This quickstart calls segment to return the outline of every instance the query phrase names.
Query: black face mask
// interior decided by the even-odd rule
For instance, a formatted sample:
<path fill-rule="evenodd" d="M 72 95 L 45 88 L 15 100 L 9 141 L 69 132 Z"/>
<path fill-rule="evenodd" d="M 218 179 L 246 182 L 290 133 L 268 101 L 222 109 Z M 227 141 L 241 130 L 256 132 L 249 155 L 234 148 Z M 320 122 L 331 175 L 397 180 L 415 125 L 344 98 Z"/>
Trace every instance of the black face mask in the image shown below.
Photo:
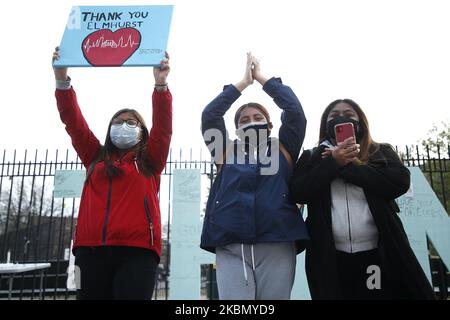
<path fill-rule="evenodd" d="M 245 133 L 249 134 L 248 130 L 249 131 L 252 130 L 255 132 L 253 132 L 257 138 L 257 144 L 264 142 L 262 139 L 260 142 L 260 138 L 262 138 L 266 141 L 269 137 L 270 133 L 269 124 L 267 123 L 263 124 L 259 123 L 251 125 L 247 126 L 244 126 L 244 128 L 237 129 L 236 132 L 239 137 L 242 137 Z M 261 136 L 259 135 L 262 134 Z"/>
<path fill-rule="evenodd" d="M 248 154 L 252 150 L 256 150 L 256 158 L 259 159 L 260 153 L 261 150 L 265 150 L 265 148 L 268 144 L 270 133 L 269 127 L 269 123 L 256 123 L 254 124 L 250 124 L 239 129 L 238 128 L 236 132 L 242 142 L 245 146 L 245 150 Z"/>
<path fill-rule="evenodd" d="M 355 135 L 355 136 L 357 140 L 361 138 L 361 132 L 359 124 L 359 121 L 343 116 L 338 116 L 328 121 L 326 131 L 327 129 L 327 137 L 333 139 L 335 139 L 335 131 L 334 129 L 337 124 L 348 123 L 352 123 L 354 127 Z"/>

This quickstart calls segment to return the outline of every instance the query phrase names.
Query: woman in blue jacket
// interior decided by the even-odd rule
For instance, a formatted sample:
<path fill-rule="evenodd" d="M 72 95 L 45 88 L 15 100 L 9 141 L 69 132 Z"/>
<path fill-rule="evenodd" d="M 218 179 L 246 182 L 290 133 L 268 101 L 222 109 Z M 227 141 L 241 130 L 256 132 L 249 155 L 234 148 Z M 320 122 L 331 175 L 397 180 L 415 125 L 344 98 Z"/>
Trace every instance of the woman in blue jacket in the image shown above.
<path fill-rule="evenodd" d="M 202 114 L 202 131 L 204 139 L 214 159 L 218 173 L 210 192 L 207 204 L 200 247 L 216 254 L 217 280 L 220 299 L 289 299 L 294 280 L 296 259 L 296 254 L 304 250 L 304 242 L 308 237 L 300 210 L 290 198 L 288 184 L 294 164 L 298 157 L 304 138 L 306 126 L 306 120 L 301 104 L 291 89 L 283 84 L 279 78 L 265 78 L 261 73 L 259 61 L 248 52 L 244 79 L 234 85 L 225 86 L 223 92 L 207 105 Z M 278 139 L 270 137 L 272 126 L 269 113 L 261 104 L 249 103 L 242 106 L 237 110 L 234 120 L 238 139 L 233 141 L 228 138 L 223 116 L 237 99 L 241 96 L 241 92 L 255 81 L 260 83 L 265 91 L 283 111 Z"/>

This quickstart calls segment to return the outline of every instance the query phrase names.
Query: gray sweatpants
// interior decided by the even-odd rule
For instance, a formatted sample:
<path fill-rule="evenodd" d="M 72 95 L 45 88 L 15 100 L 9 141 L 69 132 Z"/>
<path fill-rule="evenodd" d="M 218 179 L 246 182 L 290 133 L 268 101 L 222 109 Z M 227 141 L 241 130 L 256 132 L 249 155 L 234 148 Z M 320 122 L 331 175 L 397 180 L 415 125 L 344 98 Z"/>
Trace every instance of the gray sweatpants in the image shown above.
<path fill-rule="evenodd" d="M 294 281 L 296 264 L 296 248 L 294 242 L 280 242 L 278 243 L 260 243 L 252 245 L 232 244 L 216 248 L 216 269 L 219 298 L 222 300 L 289 300 Z"/>

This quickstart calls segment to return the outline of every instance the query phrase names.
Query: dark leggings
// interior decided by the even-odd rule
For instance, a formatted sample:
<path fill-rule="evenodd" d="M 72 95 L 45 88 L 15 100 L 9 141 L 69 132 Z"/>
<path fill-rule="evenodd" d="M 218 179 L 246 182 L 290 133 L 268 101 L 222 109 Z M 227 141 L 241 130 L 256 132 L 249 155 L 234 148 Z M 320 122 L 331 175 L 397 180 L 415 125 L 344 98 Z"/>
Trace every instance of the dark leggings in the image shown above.
<path fill-rule="evenodd" d="M 158 255 L 154 252 L 148 249 L 132 247 L 123 247 L 105 246 L 103 247 L 80 247 L 76 249 L 75 256 L 75 264 L 79 269 L 79 279 L 80 287 L 77 291 L 77 300 L 142 300 L 151 299 L 153 293 L 157 268 L 159 261 Z"/>

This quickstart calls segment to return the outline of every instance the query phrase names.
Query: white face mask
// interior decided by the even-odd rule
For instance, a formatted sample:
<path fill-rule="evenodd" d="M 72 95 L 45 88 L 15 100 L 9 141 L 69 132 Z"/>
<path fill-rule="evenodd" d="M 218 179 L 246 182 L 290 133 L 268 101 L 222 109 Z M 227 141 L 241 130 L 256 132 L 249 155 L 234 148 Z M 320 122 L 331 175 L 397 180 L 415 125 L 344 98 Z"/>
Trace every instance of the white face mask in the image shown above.
<path fill-rule="evenodd" d="M 117 148 L 122 149 L 127 149 L 135 146 L 140 140 L 139 136 L 142 130 L 140 127 L 130 128 L 125 122 L 121 125 L 111 125 L 110 132 L 111 141 Z"/>

